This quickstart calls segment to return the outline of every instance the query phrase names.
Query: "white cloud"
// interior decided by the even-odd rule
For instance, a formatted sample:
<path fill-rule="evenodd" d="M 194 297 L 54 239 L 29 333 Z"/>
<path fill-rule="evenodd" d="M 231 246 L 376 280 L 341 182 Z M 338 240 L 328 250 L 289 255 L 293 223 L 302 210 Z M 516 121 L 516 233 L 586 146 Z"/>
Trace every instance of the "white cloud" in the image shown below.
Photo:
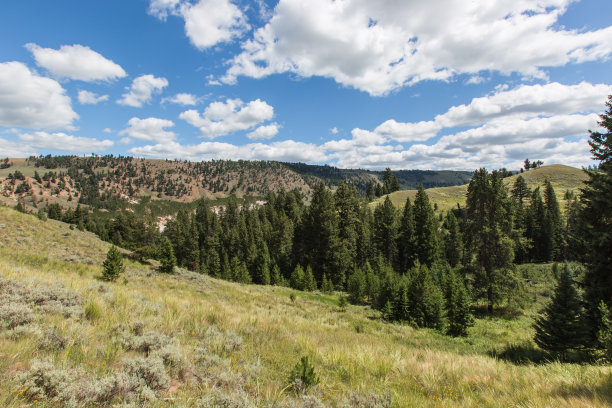
<path fill-rule="evenodd" d="M 162 103 L 164 102 L 168 102 L 185 106 L 191 106 L 195 105 L 199 102 L 199 98 L 192 94 L 186 93 L 180 93 L 171 97 L 162 99 Z"/>
<path fill-rule="evenodd" d="M 105 133 L 111 133 L 113 132 L 110 128 L 106 127 L 108 128 L 104 128 L 103 131 Z"/>
<path fill-rule="evenodd" d="M 23 143 L 12 142 L 2 138 L 0 138 L 0 154 L 1 158 L 9 157 L 10 158 L 23 158 L 28 157 L 35 154 L 37 152 L 32 147 L 24 145 Z"/>
<path fill-rule="evenodd" d="M 38 132 L 28 133 L 19 135 L 20 141 L 33 148 L 42 149 L 50 149 L 76 153 L 88 153 L 106 150 L 114 145 L 113 140 L 100 140 L 93 138 L 77 137 L 63 133 L 49 133 L 40 131 Z"/>
<path fill-rule="evenodd" d="M 78 95 L 78 101 L 82 104 L 96 104 L 100 102 L 106 101 L 110 98 L 109 97 L 108 95 L 103 95 L 99 96 L 96 94 L 92 92 L 84 90 L 79 90 Z"/>
<path fill-rule="evenodd" d="M 73 121 L 80 117 L 72 110 L 71 101 L 66 92 L 58 82 L 50 78 L 42 77 L 31 71 L 23 63 L 17 62 L 0 63 L 0 126 L 16 126 L 34 129 L 71 129 Z"/>
<path fill-rule="evenodd" d="M 339 131 L 337 127 L 334 127 L 330 129 L 330 132 L 335 135 L 338 134 Z"/>
<path fill-rule="evenodd" d="M 165 21 L 169 14 L 181 17 L 185 20 L 185 31 L 192 44 L 199 49 L 203 50 L 214 46 L 220 43 L 229 42 L 243 34 L 249 27 L 245 16 L 239 8 L 229 0 L 200 0 L 194 3 L 182 0 L 151 0 L 149 13 Z"/>
<path fill-rule="evenodd" d="M 524 76 L 542 78 L 547 75 L 541 69 L 608 58 L 612 52 L 612 26 L 592 31 L 566 30 L 556 24 L 572 0 L 516 0 L 475 0 L 468 3 L 461 0 L 439 0 L 434 8 L 427 2 L 384 0 L 374 2 L 366 0 L 313 0 L 306 2 L 299 0 L 280 0 L 269 23 L 255 31 L 252 38 L 242 44 L 243 52 L 233 58 L 223 81 L 233 84 L 240 75 L 258 78 L 277 73 L 291 72 L 303 77 L 318 76 L 332 78 L 338 83 L 376 95 L 384 95 L 393 90 L 425 80 L 449 80 L 459 74 L 477 75 L 489 71 L 505 74 L 518 73 Z"/>
<path fill-rule="evenodd" d="M 273 160 L 295 162 L 321 162 L 326 160 L 326 156 L 320 147 L 312 144 L 288 140 L 269 144 L 255 143 L 239 146 L 227 143 L 213 142 L 204 142 L 197 145 L 184 145 L 174 142 L 131 148 L 129 152 L 137 156 L 173 159 L 177 158 L 198 161 L 204 160 L 221 159 L 266 160 Z"/>
<path fill-rule="evenodd" d="M 275 123 L 272 124 L 260 126 L 253 131 L 247 134 L 247 138 L 254 140 L 270 139 L 274 137 L 278 134 L 279 129 L 279 125 Z"/>
<path fill-rule="evenodd" d="M 428 121 L 401 123 L 391 119 L 370 131 L 357 128 L 352 130 L 352 138 L 330 141 L 321 146 L 339 167 L 391 168 L 439 168 L 472 169 L 483 166 L 494 168 L 503 167 L 518 168 L 524 157 L 537 157 L 548 163 L 564 163 L 572 165 L 584 165 L 590 163 L 586 140 L 577 145 L 575 139 L 584 137 L 588 130 L 597 128 L 598 115 L 608 94 L 612 93 L 612 86 L 604 84 L 595 85 L 584 82 L 576 85 L 564 85 L 557 83 L 542 85 L 524 85 L 511 89 L 506 86 L 497 87 L 492 94 L 479 98 L 475 98 L 468 104 L 456 106 Z M 434 143 L 409 145 L 406 149 L 395 146 L 394 142 L 410 143 L 428 141 L 437 136 L 443 128 L 469 127 L 444 136 Z"/>
<path fill-rule="evenodd" d="M 123 94 L 121 99 L 116 102 L 120 104 L 135 107 L 142 107 L 143 104 L 150 102 L 154 94 L 158 94 L 161 93 L 162 89 L 169 85 L 166 78 L 158 78 L 149 74 L 150 75 L 145 75 L 135 78 L 127 93 Z"/>
<path fill-rule="evenodd" d="M 179 117 L 194 126 L 199 128 L 203 137 L 213 138 L 252 128 L 265 121 L 272 119 L 274 115 L 274 108 L 265 102 L 258 99 L 245 104 L 241 99 L 227 99 L 226 102 L 214 102 L 208 105 L 201 116 L 197 110 L 189 110 L 181 113 Z"/>
<path fill-rule="evenodd" d="M 173 132 L 164 129 L 175 125 L 172 121 L 153 117 L 142 119 L 133 116 L 128 122 L 128 127 L 120 132 L 119 135 L 126 135 L 131 138 L 162 143 L 174 140 L 177 135 Z M 124 139 L 124 143 L 129 141 Z"/>
<path fill-rule="evenodd" d="M 61 78 L 66 78 L 88 82 L 97 81 L 108 81 L 124 77 L 127 75 L 121 66 L 106 58 L 86 46 L 78 45 L 62 45 L 59 50 L 48 48 L 43 48 L 30 42 L 26 47 L 33 55 L 38 66 L 45 68 L 54 75 Z"/>
<path fill-rule="evenodd" d="M 161 20 L 165 20 L 169 14 L 174 14 L 178 13 L 178 8 L 182 0 L 151 0 L 149 8 L 149 14 L 153 15 Z"/>

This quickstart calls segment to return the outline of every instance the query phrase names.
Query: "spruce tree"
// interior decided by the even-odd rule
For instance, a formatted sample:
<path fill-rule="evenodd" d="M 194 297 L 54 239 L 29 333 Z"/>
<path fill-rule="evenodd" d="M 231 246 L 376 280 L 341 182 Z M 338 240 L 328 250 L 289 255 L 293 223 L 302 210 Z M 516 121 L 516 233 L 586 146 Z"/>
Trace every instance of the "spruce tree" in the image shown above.
<path fill-rule="evenodd" d="M 579 348 L 586 340 L 587 330 L 584 324 L 582 301 L 567 263 L 562 272 L 556 287 L 551 301 L 543 310 L 540 316 L 535 320 L 534 327 L 536 332 L 534 340 L 539 347 L 552 352 L 559 353 L 561 361 L 565 360 L 565 351 Z"/>
<path fill-rule="evenodd" d="M 376 208 L 374 214 L 374 244 L 377 250 L 384 258 L 388 263 L 393 265 L 395 263 L 397 254 L 397 236 L 398 232 L 397 215 L 397 211 L 388 196 L 387 196 L 382 204 L 379 204 Z"/>
<path fill-rule="evenodd" d="M 447 276 L 445 292 L 446 304 L 446 309 L 448 321 L 448 328 L 447 333 L 452 336 L 466 336 L 468 327 L 472 326 L 474 321 L 470 310 L 471 302 L 470 298 L 462 278 L 456 271 L 451 270 Z"/>
<path fill-rule="evenodd" d="M 119 251 L 116 246 L 112 245 L 107 253 L 107 257 L 103 263 L 102 279 L 106 281 L 115 281 L 125 270 L 121 253 Z"/>
<path fill-rule="evenodd" d="M 393 321 L 394 320 L 402 322 L 405 321 L 410 321 L 410 315 L 408 299 L 408 292 L 406 286 L 402 285 L 399 289 L 392 304 Z"/>
<path fill-rule="evenodd" d="M 159 251 L 160 271 L 166 273 L 173 273 L 175 267 L 177 263 L 174 253 L 172 245 L 169 239 L 163 235 Z"/>
<path fill-rule="evenodd" d="M 398 233 L 398 243 L 397 245 L 399 253 L 399 268 L 400 273 L 403 273 L 410 268 L 414 266 L 414 263 L 417 257 L 416 251 L 415 232 L 415 223 L 413 209 L 409 196 L 408 196 L 403 210 Z"/>
<path fill-rule="evenodd" d="M 349 301 L 353 304 L 362 304 L 366 294 L 366 278 L 364 272 L 358 267 L 350 276 L 347 282 L 347 288 L 349 295 Z"/>
<path fill-rule="evenodd" d="M 446 216 L 444 226 L 447 232 L 444 238 L 444 250 L 447 261 L 452 268 L 458 265 L 462 258 L 463 246 L 462 237 L 457 220 L 453 212 L 449 211 Z"/>
<path fill-rule="evenodd" d="M 303 290 L 310 291 L 316 291 L 317 289 L 317 285 L 316 280 L 313 273 L 312 266 L 308 265 L 304 273 Z"/>
<path fill-rule="evenodd" d="M 597 326 L 601 319 L 598 305 L 603 301 L 608 308 L 612 308 L 612 176 L 612 94 L 606 102 L 606 110 L 600 117 L 599 125 L 603 128 L 604 132 L 589 131 L 590 135 L 589 143 L 594 160 L 600 162 L 595 170 L 586 170 L 588 177 L 585 187 L 582 191 L 581 201 L 583 205 L 582 217 L 583 233 L 586 249 L 584 258 L 587 268 L 584 281 L 585 285 L 585 299 L 587 303 L 587 313 L 590 325 L 590 337 L 593 341 L 596 337 Z"/>
<path fill-rule="evenodd" d="M 420 184 L 416 195 L 413 208 L 415 224 L 415 233 L 414 240 L 416 248 L 416 255 L 420 263 L 429 266 L 437 259 L 438 249 L 437 222 L 427 194 L 424 189 L 422 184 Z"/>
<path fill-rule="evenodd" d="M 294 269 L 290 277 L 290 286 L 294 289 L 300 290 L 304 290 L 304 278 L 305 276 L 303 268 L 298 264 Z"/>
<path fill-rule="evenodd" d="M 498 172 L 488 173 L 486 169 L 482 168 L 475 172 L 468 186 L 467 201 L 467 221 L 465 239 L 467 249 L 473 254 L 471 258 L 475 273 L 475 288 L 480 296 L 486 298 L 488 311 L 492 312 L 494 304 L 516 289 L 515 285 L 517 278 L 512 261 L 514 260 L 512 233 L 512 216 L 511 205 L 503 182 Z"/>
<path fill-rule="evenodd" d="M 549 237 L 547 241 L 548 246 L 547 249 L 547 260 L 553 260 L 557 261 L 562 259 L 563 255 L 563 224 L 559 204 L 557 200 L 555 192 L 550 180 L 546 179 L 545 184 L 544 197 L 546 212 L 546 222 L 545 227 L 546 233 Z"/>

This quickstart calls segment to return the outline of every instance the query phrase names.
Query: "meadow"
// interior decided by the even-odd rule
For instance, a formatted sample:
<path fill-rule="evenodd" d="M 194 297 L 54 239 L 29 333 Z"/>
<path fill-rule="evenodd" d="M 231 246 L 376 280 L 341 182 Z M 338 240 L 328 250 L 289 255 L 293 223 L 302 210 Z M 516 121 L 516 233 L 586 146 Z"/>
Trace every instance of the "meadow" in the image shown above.
<path fill-rule="evenodd" d="M 0 211 L 0 285 L 2 325 L 0 329 L 0 405 L 8 407 L 35 406 L 59 406 L 294 407 L 338 406 L 343 407 L 509 407 L 604 407 L 612 405 L 612 369 L 608 366 L 594 363 L 559 363 L 533 346 L 532 319 L 549 297 L 554 283 L 550 265 L 528 265 L 520 267 L 532 283 L 526 286 L 528 306 L 519 313 L 501 309 L 492 316 L 478 317 L 467 337 L 453 338 L 431 330 L 383 322 L 378 312 L 363 306 L 338 307 L 339 293 L 329 295 L 296 291 L 288 288 L 231 283 L 179 269 L 172 275 L 157 273 L 154 264 L 140 263 L 125 258 L 126 273 L 114 283 L 100 281 L 102 263 L 110 246 L 91 233 L 70 229 L 67 223 L 46 221 L 2 207 Z M 302 355 L 309 357 L 320 380 L 318 386 L 299 392 L 287 382 L 290 373 Z"/>

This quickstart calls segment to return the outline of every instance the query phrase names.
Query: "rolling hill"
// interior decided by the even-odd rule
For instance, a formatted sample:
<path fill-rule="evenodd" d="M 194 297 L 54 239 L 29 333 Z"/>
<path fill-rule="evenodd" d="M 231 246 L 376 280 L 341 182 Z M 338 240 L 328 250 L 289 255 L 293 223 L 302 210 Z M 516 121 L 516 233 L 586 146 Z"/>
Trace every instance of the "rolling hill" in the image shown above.
<path fill-rule="evenodd" d="M 583 183 L 587 178 L 586 174 L 580 169 L 564 165 L 554 164 L 530 170 L 526 172 L 508 177 L 503 180 L 505 184 L 510 190 L 518 177 L 522 175 L 530 189 L 543 186 L 546 179 L 549 179 L 555 190 L 558 199 L 562 204 L 564 195 L 567 190 L 577 193 L 579 189 L 583 187 Z M 444 211 L 457 207 L 458 204 L 463 207 L 466 201 L 467 188 L 467 184 L 454 186 L 430 188 L 426 190 L 431 202 L 437 204 L 439 210 Z M 403 208 L 408 197 L 413 201 L 418 190 L 400 190 L 389 195 L 390 199 L 396 207 Z M 375 206 L 384 201 L 385 197 L 381 197 L 370 205 Z"/>
<path fill-rule="evenodd" d="M 300 292 L 280 287 L 235 284 L 180 270 L 174 275 L 159 274 L 153 266 L 125 259 L 126 273 L 115 283 L 99 281 L 108 244 L 97 239 L 93 234 L 71 229 L 65 223 L 43 220 L 0 206 L 0 385 L 0 405 L 7 407 L 36 406 L 104 406 L 129 404 L 158 407 L 365 407 L 514 406 L 605 407 L 612 402 L 610 366 L 551 363 L 526 364 L 513 362 L 517 355 L 538 355 L 533 347 L 531 323 L 541 304 L 548 299 L 552 282 L 549 265 L 531 267 L 523 272 L 533 280 L 528 295 L 535 300 L 533 307 L 516 316 L 491 316 L 477 319 L 466 338 L 450 338 L 435 331 L 382 322 L 375 310 L 359 306 L 338 307 L 338 295 Z M 289 386 L 288 375 L 302 356 L 308 356 L 321 382 L 300 394 Z"/>
<path fill-rule="evenodd" d="M 233 194 L 239 197 L 249 196 L 262 197 L 271 192 L 299 190 L 305 198 L 309 197 L 314 187 L 322 181 L 333 188 L 341 182 L 352 183 L 363 195 L 369 182 L 382 183 L 383 172 L 354 169 L 339 169 L 334 167 L 264 161 L 223 161 L 196 162 L 143 159 L 128 157 L 101 156 L 89 157 L 65 156 L 47 156 L 24 159 L 11 159 L 6 163 L 9 167 L 0 169 L 0 202 L 13 207 L 19 200 L 29 210 L 55 203 L 65 207 L 74 207 L 79 203 L 96 207 L 111 208 L 117 205 L 117 201 L 132 201 L 141 196 L 149 196 L 154 200 L 167 200 L 189 203 L 200 198 L 219 199 Z M 403 188 L 414 188 L 422 183 L 427 187 L 455 185 L 467 182 L 470 177 L 470 172 L 401 170 L 394 173 Z"/>

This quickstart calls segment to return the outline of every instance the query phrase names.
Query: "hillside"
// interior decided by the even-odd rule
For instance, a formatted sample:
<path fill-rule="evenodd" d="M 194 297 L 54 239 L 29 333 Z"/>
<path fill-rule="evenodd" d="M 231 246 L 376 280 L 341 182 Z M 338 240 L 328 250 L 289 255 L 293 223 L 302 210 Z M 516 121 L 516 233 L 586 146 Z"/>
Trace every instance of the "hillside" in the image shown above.
<path fill-rule="evenodd" d="M 583 183 L 587 178 L 586 174 L 580 169 L 564 165 L 554 164 L 530 170 L 526 172 L 505 178 L 504 183 L 510 190 L 520 174 L 524 178 L 528 186 L 532 190 L 539 186 L 542 187 L 548 177 L 556 192 L 557 198 L 563 207 L 563 198 L 567 189 L 577 194 L 579 189 L 583 187 Z M 467 188 L 467 184 L 455 186 L 430 188 L 426 190 L 431 202 L 438 204 L 438 209 L 444 211 L 457 207 L 457 204 L 464 206 L 466 201 Z M 389 195 L 390 199 L 396 207 L 402 208 L 404 205 L 408 196 L 413 202 L 417 192 L 415 188 L 414 190 L 403 190 L 395 192 Z M 385 200 L 385 197 L 382 197 L 372 203 L 373 207 Z"/>
<path fill-rule="evenodd" d="M 0 169 L 0 202 L 13 207 L 19 200 L 29 210 L 55 203 L 65 207 L 76 207 L 77 203 L 112 209 L 118 205 L 117 201 L 131 201 L 140 196 L 149 196 L 154 200 L 167 200 L 189 203 L 201 198 L 218 199 L 229 195 L 262 197 L 271 192 L 298 190 L 305 197 L 309 197 L 314 187 L 322 181 L 331 186 L 336 186 L 339 182 L 352 183 L 363 195 L 369 182 L 382 183 L 383 172 L 349 169 L 339 169 L 334 167 L 264 161 L 223 161 L 197 162 L 141 159 L 107 156 L 97 157 L 47 156 L 27 159 L 11 159 L 6 163 L 9 167 Z M 398 178 L 402 188 L 414 188 L 421 182 L 427 187 L 454 185 L 468 182 L 470 172 L 402 170 L 394 173 Z"/>
<path fill-rule="evenodd" d="M 286 288 L 235 284 L 180 270 L 176 275 L 162 275 L 148 265 L 126 260 L 125 279 L 105 284 L 98 279 L 108 246 L 92 234 L 69 229 L 67 224 L 50 220 L 43 222 L 34 217 L 0 206 L 0 297 L 5 301 L 0 307 L 0 405 L 10 407 L 29 405 L 54 406 L 119 403 L 120 399 L 140 405 L 190 407 L 311 407 L 330 406 L 353 407 L 521 406 L 604 407 L 612 402 L 610 366 L 550 363 L 538 364 L 516 364 L 511 362 L 538 355 L 531 342 L 533 317 L 550 292 L 551 277 L 548 266 L 528 268 L 523 273 L 535 283 L 527 288 L 536 305 L 518 316 L 490 316 L 476 321 L 467 338 L 451 338 L 430 330 L 417 330 L 408 326 L 385 323 L 369 308 L 349 305 L 345 312 L 337 306 L 338 295 L 298 292 Z M 309 356 L 321 382 L 300 397 L 287 387 L 289 373 L 303 355 Z"/>

